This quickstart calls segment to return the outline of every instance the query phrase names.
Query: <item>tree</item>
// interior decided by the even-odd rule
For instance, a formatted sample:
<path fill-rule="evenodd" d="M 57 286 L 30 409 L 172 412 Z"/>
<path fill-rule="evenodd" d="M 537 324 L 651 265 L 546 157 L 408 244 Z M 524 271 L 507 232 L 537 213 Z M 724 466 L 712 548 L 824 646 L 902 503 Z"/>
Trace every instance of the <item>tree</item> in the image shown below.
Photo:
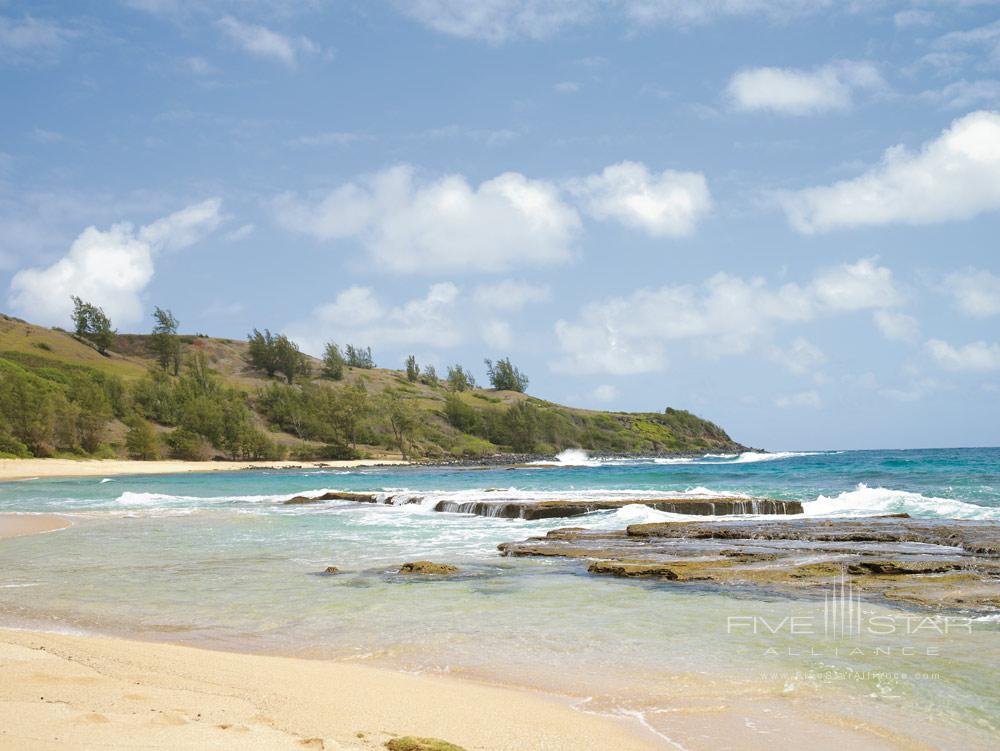
<path fill-rule="evenodd" d="M 323 377 L 335 380 L 342 380 L 344 375 L 344 370 L 346 363 L 345 359 L 338 345 L 333 342 L 328 342 L 325 347 L 323 359 L 323 368 L 322 373 Z"/>
<path fill-rule="evenodd" d="M 465 371 L 459 363 L 454 366 L 449 366 L 447 373 L 447 381 L 450 389 L 459 392 L 475 388 L 476 382 L 474 377 L 471 372 Z"/>
<path fill-rule="evenodd" d="M 274 337 L 267 328 L 263 333 L 255 328 L 252 333 L 248 335 L 250 362 L 253 368 L 263 371 L 271 378 L 278 371 L 278 364 L 275 356 Z"/>
<path fill-rule="evenodd" d="M 180 363 L 180 342 L 177 334 L 179 322 L 169 310 L 162 309 L 157 306 L 154 313 L 155 324 L 152 331 L 150 346 L 156 354 L 159 363 L 164 371 L 171 370 L 176 377 L 179 373 Z"/>
<path fill-rule="evenodd" d="M 494 389 L 514 391 L 524 393 L 530 380 L 510 362 L 509 358 L 500 359 L 494 366 L 493 360 L 487 359 L 483 360 L 487 368 L 488 377 Z"/>
<path fill-rule="evenodd" d="M 112 342 L 116 332 L 112 329 L 111 321 L 101 308 L 87 302 L 76 296 L 71 296 L 74 307 L 72 315 L 76 336 L 91 342 L 101 354 L 106 354 Z"/>
<path fill-rule="evenodd" d="M 309 374 L 310 370 L 308 362 L 296 344 L 282 334 L 274 338 L 275 357 L 278 372 L 283 374 L 289 384 L 293 383 L 296 376 Z"/>
<path fill-rule="evenodd" d="M 299 350 L 298 346 L 284 335 L 274 335 L 266 328 L 263 333 L 256 329 L 248 335 L 250 364 L 256 369 L 264 371 L 270 378 L 280 371 L 290 385 L 294 380 L 295 376 L 308 374 L 309 370 L 308 362 Z"/>
<path fill-rule="evenodd" d="M 136 416 L 129 421 L 129 428 L 125 439 L 127 452 L 130 458 L 142 460 L 157 460 L 160 456 L 160 449 L 158 437 L 149 423 L 140 417 Z"/>
<path fill-rule="evenodd" d="M 331 419 L 341 435 L 347 440 L 352 448 L 356 447 L 359 426 L 370 410 L 368 393 L 362 384 L 340 388 L 332 408 Z"/>
<path fill-rule="evenodd" d="M 407 357 L 405 367 L 407 379 L 411 382 L 416 382 L 420 376 L 420 368 L 416 360 L 415 356 L 411 354 Z"/>
<path fill-rule="evenodd" d="M 397 446 L 404 459 L 408 457 L 406 445 L 408 439 L 412 440 L 412 435 L 419 422 L 417 413 L 413 405 L 394 391 L 386 391 L 379 398 L 379 407 L 389 425 L 394 437 Z"/>
<path fill-rule="evenodd" d="M 424 384 L 430 386 L 437 386 L 439 382 L 439 379 L 437 375 L 436 370 L 433 365 L 428 365 L 423 370 L 420 376 L 420 381 Z"/>
<path fill-rule="evenodd" d="M 363 348 L 348 344 L 345 349 L 346 360 L 348 366 L 361 369 L 373 369 L 375 365 L 372 354 L 371 347 Z"/>

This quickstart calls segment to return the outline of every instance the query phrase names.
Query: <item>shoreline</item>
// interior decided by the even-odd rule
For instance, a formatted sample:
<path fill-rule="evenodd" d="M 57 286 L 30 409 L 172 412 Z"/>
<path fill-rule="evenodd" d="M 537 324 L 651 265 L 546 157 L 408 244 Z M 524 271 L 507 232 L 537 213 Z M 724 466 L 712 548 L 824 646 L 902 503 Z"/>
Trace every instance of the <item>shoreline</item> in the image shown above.
<path fill-rule="evenodd" d="M 72 522 L 68 519 L 58 515 L 45 513 L 16 513 L 6 512 L 0 514 L 0 540 L 46 533 L 60 530 L 71 526 Z"/>
<path fill-rule="evenodd" d="M 439 675 L 417 675 L 337 661 L 226 652 L 163 643 L 130 641 L 125 639 L 0 629 L 0 653 L 8 678 L 0 687 L 0 749 L 13 748 L 176 748 L 379 749 L 392 737 L 411 735 L 440 738 L 464 748 L 491 751 L 543 748 L 553 751 L 596 751 L 613 748 L 623 751 L 650 751 L 664 744 L 627 720 L 575 710 L 566 699 L 536 692 Z"/>
<path fill-rule="evenodd" d="M 26 459 L 0 459 L 0 482 L 63 478 L 173 474 L 232 471 L 259 469 L 329 469 L 383 466 L 404 466 L 411 463 L 403 460 L 376 459 L 313 461 L 207 461 L 202 462 L 173 460 L 152 461 L 109 459 L 71 459 L 30 458 Z"/>

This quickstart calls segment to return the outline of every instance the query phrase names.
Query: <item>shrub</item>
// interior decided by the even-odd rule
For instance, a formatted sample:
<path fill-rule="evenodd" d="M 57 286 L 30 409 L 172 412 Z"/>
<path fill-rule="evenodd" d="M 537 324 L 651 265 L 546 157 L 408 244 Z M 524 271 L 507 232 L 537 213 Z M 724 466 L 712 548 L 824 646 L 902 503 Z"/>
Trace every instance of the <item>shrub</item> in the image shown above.
<path fill-rule="evenodd" d="M 510 362 L 509 358 L 504 358 L 495 363 L 489 359 L 484 360 L 487 370 L 489 380 L 495 389 L 519 392 L 523 393 L 527 388 L 529 381 L 528 377 L 522 373 Z"/>

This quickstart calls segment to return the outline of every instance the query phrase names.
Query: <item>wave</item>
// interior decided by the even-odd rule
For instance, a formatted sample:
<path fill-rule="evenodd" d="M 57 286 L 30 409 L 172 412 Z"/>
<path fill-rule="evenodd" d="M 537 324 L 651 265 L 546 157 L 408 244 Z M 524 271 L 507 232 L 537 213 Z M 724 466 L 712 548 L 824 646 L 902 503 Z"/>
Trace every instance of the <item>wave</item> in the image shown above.
<path fill-rule="evenodd" d="M 586 450 L 570 448 L 563 451 L 556 455 L 555 460 L 542 460 L 530 462 L 530 464 L 540 466 L 590 467 L 597 467 L 607 462 L 599 459 L 591 459 Z"/>
<path fill-rule="evenodd" d="M 820 495 L 817 500 L 803 503 L 805 514 L 813 516 L 868 516 L 893 513 L 907 513 L 914 517 L 929 518 L 973 519 L 987 520 L 1000 519 L 1000 508 L 982 506 L 954 499 L 926 496 L 919 493 L 879 487 L 872 488 L 860 482 L 854 490 L 844 492 L 832 497 Z"/>
<path fill-rule="evenodd" d="M 700 457 L 664 457 L 652 459 L 654 463 L 660 464 L 713 465 L 723 465 L 765 462 L 821 455 L 826 452 L 761 452 L 749 451 L 738 454 L 706 454 Z"/>

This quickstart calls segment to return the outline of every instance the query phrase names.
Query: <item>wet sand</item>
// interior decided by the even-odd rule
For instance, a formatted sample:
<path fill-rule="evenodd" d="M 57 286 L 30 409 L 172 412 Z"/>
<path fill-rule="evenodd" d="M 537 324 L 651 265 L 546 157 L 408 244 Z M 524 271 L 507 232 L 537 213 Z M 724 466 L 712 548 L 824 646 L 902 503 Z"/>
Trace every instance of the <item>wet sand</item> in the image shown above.
<path fill-rule="evenodd" d="M 62 517 L 49 514 L 0 514 L 0 539 L 4 539 L 48 532 L 64 528 L 70 525 L 70 521 Z"/>

